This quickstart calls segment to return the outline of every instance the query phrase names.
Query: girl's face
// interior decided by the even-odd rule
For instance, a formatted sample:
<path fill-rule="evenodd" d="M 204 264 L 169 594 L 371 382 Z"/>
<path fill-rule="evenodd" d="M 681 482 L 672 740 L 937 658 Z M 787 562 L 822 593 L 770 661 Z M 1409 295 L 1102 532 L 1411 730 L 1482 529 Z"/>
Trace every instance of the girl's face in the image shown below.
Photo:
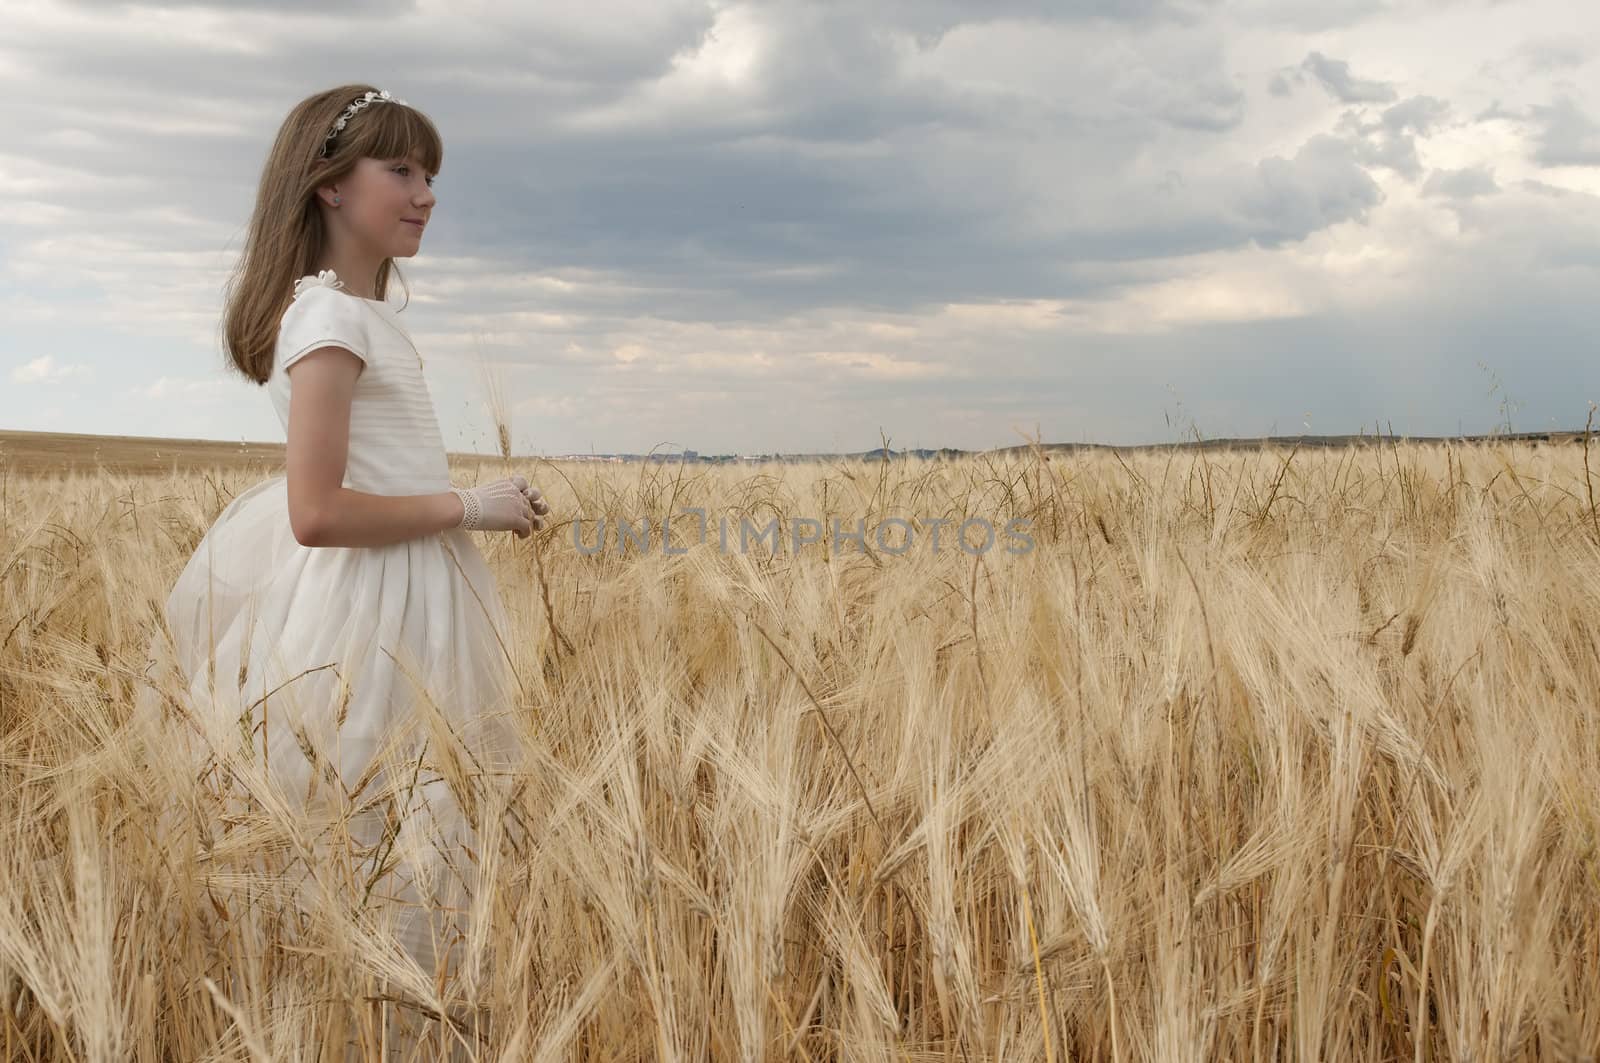
<path fill-rule="evenodd" d="M 424 229 L 436 201 L 430 186 L 435 175 L 427 174 L 414 157 L 387 160 L 361 158 L 349 176 L 339 183 L 341 206 L 334 213 L 349 230 L 349 235 L 378 257 L 410 257 L 418 252 Z"/>

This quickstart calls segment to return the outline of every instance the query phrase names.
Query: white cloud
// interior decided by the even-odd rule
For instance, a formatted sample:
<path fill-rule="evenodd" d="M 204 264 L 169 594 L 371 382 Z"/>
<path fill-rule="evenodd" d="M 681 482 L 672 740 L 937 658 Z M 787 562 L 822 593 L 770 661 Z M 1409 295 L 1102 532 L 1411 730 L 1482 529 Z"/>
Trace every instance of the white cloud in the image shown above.
<path fill-rule="evenodd" d="M 94 377 L 94 371 L 90 366 L 82 364 L 57 364 L 54 355 L 44 355 L 12 368 L 11 377 L 13 382 L 27 384 L 52 383 L 77 379 L 92 381 Z"/>
<path fill-rule="evenodd" d="M 154 400 L 192 401 L 214 399 L 223 396 L 229 389 L 238 386 L 232 382 L 214 379 L 176 378 L 163 376 L 149 384 L 130 389 L 132 394 L 139 397 Z"/>
<path fill-rule="evenodd" d="M 1459 169 L 1440 169 L 1432 172 L 1422 186 L 1422 195 L 1464 198 L 1494 194 L 1500 190 L 1489 166 L 1477 166 Z"/>

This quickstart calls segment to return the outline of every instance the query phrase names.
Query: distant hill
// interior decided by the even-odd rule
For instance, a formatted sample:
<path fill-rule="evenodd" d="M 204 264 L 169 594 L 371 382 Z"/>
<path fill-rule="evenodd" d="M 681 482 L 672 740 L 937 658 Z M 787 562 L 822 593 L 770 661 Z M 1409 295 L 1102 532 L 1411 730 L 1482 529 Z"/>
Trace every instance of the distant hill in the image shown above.
<path fill-rule="evenodd" d="M 286 457 L 284 443 L 234 442 L 157 437 L 141 437 L 0 430 L 0 467 L 13 472 L 48 472 L 93 471 L 100 467 L 119 472 L 160 473 L 197 468 L 261 466 L 282 468 Z M 469 461 L 481 455 L 450 455 Z"/>

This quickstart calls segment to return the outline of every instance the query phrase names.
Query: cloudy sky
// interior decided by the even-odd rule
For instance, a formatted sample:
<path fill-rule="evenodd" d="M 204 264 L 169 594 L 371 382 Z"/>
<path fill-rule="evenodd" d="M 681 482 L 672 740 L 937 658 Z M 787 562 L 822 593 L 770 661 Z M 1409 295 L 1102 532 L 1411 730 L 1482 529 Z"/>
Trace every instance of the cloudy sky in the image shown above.
<path fill-rule="evenodd" d="M 1037 432 L 1047 441 L 1158 442 L 1181 437 L 1393 430 L 1402 435 L 1581 426 L 1600 390 L 1600 58 L 1600 9 L 1563 0 L 883 0 L 792 2 L 381 0 L 336 6 L 313 0 L 130 4 L 91 0 L 3 0 L 0 28 L 0 428 L 282 441 L 267 394 L 225 370 L 218 340 L 222 286 L 239 253 L 262 160 L 282 118 L 298 99 L 336 83 L 369 80 L 428 112 L 446 138 L 436 209 L 420 255 L 400 265 L 411 287 L 410 321 L 450 449 L 491 451 L 483 366 L 497 374 L 520 452 L 860 450 L 876 446 L 1004 447 Z"/>

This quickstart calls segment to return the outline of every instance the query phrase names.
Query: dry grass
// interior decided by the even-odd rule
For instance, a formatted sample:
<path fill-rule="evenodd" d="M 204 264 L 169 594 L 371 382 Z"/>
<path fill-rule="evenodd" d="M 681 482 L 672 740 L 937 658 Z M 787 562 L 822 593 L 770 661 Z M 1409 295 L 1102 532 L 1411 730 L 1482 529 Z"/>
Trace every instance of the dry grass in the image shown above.
<path fill-rule="evenodd" d="M 511 648 L 523 687 L 526 774 L 478 804 L 477 919 L 458 968 L 420 972 L 386 942 L 380 906 L 362 906 L 359 854 L 318 867 L 323 892 L 301 920 L 279 886 L 313 831 L 262 791 L 248 816 L 224 818 L 218 788 L 145 751 L 129 722 L 160 600 L 212 518 L 257 472 L 7 478 L 0 524 L 0 1050 L 8 1060 L 313 1059 L 374 1051 L 385 1030 L 427 1059 L 451 1042 L 486 1059 L 822 1060 L 1587 1059 L 1600 1047 L 1600 756 L 1594 692 L 1600 689 L 1600 532 L 1581 447 L 1388 445 L 1327 451 L 1149 452 L 928 465 L 696 468 L 485 463 L 481 476 L 526 472 L 551 500 L 556 521 L 532 540 L 480 537 L 515 624 Z M 571 520 L 659 518 L 695 505 L 737 522 L 811 517 L 873 528 L 884 516 L 1031 518 L 1034 551 L 977 556 L 922 538 L 902 555 L 811 546 L 775 558 L 706 544 L 678 554 L 575 550 Z M 693 541 L 693 518 L 676 518 L 677 543 Z"/>

